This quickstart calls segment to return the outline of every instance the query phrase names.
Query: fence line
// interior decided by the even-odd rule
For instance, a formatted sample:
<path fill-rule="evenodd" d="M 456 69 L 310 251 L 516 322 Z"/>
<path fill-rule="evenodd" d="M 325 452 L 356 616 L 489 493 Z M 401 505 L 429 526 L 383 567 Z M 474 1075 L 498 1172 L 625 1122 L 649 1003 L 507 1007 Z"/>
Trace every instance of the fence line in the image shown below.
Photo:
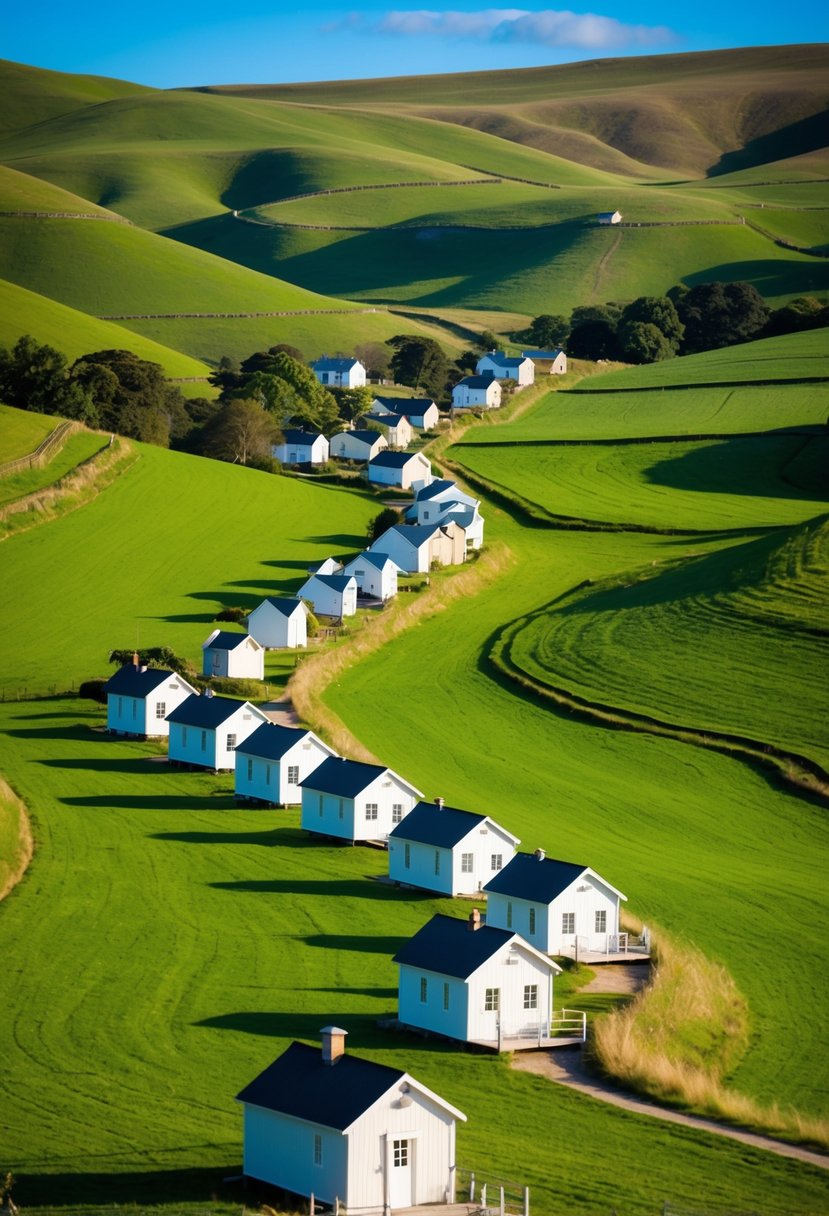
<path fill-rule="evenodd" d="M 53 431 L 49 433 L 34 451 L 25 456 L 6 462 L 0 466 L 0 478 L 24 469 L 29 469 L 40 467 L 46 462 L 46 458 L 58 444 L 62 442 L 72 430 L 77 429 L 78 425 L 75 421 L 63 421 Z"/>

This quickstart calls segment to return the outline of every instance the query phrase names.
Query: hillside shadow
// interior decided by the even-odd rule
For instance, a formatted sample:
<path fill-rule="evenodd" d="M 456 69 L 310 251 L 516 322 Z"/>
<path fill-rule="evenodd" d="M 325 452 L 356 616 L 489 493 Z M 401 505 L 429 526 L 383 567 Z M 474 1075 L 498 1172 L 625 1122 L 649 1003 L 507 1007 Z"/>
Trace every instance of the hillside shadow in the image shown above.
<path fill-rule="evenodd" d="M 125 758 L 121 759 L 103 757 L 99 758 L 91 757 L 86 758 L 71 757 L 67 758 L 51 758 L 38 760 L 34 762 L 45 767 L 72 770 L 92 770 L 96 772 L 115 772 L 130 773 L 137 777 L 141 776 L 146 777 L 149 771 L 145 758 L 129 759 Z"/>
<path fill-rule="evenodd" d="M 121 1160 L 124 1153 L 100 1154 L 78 1152 L 71 1157 L 41 1158 L 38 1163 L 42 1166 L 61 1165 L 72 1166 L 101 1161 L 101 1172 L 51 1172 L 41 1174 L 15 1170 L 15 1199 L 23 1210 L 49 1205 L 84 1207 L 97 1210 L 99 1204 L 111 1212 L 113 1205 L 132 1205 L 202 1202 L 208 1211 L 217 1195 L 225 1191 L 223 1179 L 240 1173 L 240 1144 L 235 1141 L 216 1145 L 203 1143 L 174 1146 L 166 1151 L 188 1154 L 208 1147 L 220 1150 L 226 1162 L 222 1166 L 198 1169 L 115 1172 L 104 1171 L 106 1160 Z"/>
<path fill-rule="evenodd" d="M 344 934 L 316 934 L 307 936 L 303 939 L 306 944 L 313 947 L 336 951 L 350 951 L 358 953 L 376 953 L 391 956 L 397 953 L 410 938 L 405 937 L 391 936 L 364 936 Z"/>
<path fill-rule="evenodd" d="M 397 888 L 373 882 L 370 874 L 353 880 L 344 879 L 336 880 L 289 879 L 240 880 L 211 882 L 206 886 L 217 889 L 250 893 L 334 896 L 345 898 L 386 902 L 401 894 Z M 406 903 L 422 897 L 424 901 L 435 897 L 428 893 L 406 890 L 405 895 Z"/>
<path fill-rule="evenodd" d="M 283 1040 L 304 1039 L 319 1043 L 320 1027 L 330 1023 L 339 1024 L 338 1018 L 342 1018 L 342 1012 L 335 1006 L 327 1011 L 315 1012 L 239 1011 L 216 1015 L 191 1023 L 195 1027 L 223 1030 Z M 376 1014 L 350 1014 L 348 1019 L 349 1046 L 354 1043 L 353 1035 L 367 1041 L 376 1019 Z M 368 990 L 370 995 L 381 994 L 388 989 Z"/>
<path fill-rule="evenodd" d="M 802 295 L 820 293 L 829 289 L 829 260 L 816 258 L 812 261 L 788 260 L 781 258 L 776 260 L 770 259 L 760 259 L 723 263 L 684 275 L 681 281 L 689 287 L 712 282 L 749 282 L 764 296 L 776 296 L 790 294 Z"/>
<path fill-rule="evenodd" d="M 365 542 L 365 537 L 361 538 L 357 537 L 353 534 L 341 534 L 315 535 L 301 538 L 303 542 L 336 546 L 343 548 L 346 552 L 350 553 L 355 551 L 355 546 Z"/>
<path fill-rule="evenodd" d="M 751 140 L 740 149 L 724 153 L 716 163 L 707 170 L 706 176 L 710 178 L 749 168 L 757 167 L 780 160 L 823 149 L 826 144 L 827 122 L 829 115 L 825 112 L 808 117 Z"/>
<path fill-rule="evenodd" d="M 718 442 L 693 447 L 679 455 L 660 460 L 643 470 L 644 479 L 651 483 L 685 491 L 812 501 L 816 498 L 829 497 L 829 476 L 821 469 L 815 469 L 815 485 L 803 486 L 784 479 L 787 464 L 814 441 L 821 443 L 825 437 L 796 435 L 781 431 L 758 437 L 731 438 Z"/>

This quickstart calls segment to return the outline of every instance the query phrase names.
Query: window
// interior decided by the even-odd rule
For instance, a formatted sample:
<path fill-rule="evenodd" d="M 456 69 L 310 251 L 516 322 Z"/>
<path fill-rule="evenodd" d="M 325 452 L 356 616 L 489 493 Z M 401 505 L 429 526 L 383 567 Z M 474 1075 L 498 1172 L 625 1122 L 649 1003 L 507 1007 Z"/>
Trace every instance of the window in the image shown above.
<path fill-rule="evenodd" d="M 470 874 L 474 872 L 474 853 L 463 853 L 461 856 L 461 873 Z"/>
<path fill-rule="evenodd" d="M 444 982 L 443 987 L 443 1010 L 448 1012 L 450 1005 L 450 987 L 448 983 Z"/>
<path fill-rule="evenodd" d="M 532 906 L 529 910 L 529 934 L 534 935 L 536 931 L 536 909 Z"/>
<path fill-rule="evenodd" d="M 595 932 L 600 933 L 605 933 L 607 928 L 606 920 L 607 916 L 606 910 L 597 910 L 595 914 Z"/>
<path fill-rule="evenodd" d="M 271 765 L 266 763 L 265 770 L 265 781 L 269 786 L 271 779 Z"/>
<path fill-rule="evenodd" d="M 118 696 L 117 701 L 117 711 L 119 716 L 121 716 L 123 712 L 123 698 Z"/>
<path fill-rule="evenodd" d="M 571 934 L 575 933 L 575 913 L 572 912 L 562 913 L 562 933 L 567 934 Z"/>
<path fill-rule="evenodd" d="M 132 717 L 134 721 L 137 716 L 137 707 L 138 703 L 136 699 L 132 699 Z"/>
<path fill-rule="evenodd" d="M 428 984 L 427 977 L 423 976 L 420 979 L 420 1003 L 427 1004 L 428 994 Z"/>
<path fill-rule="evenodd" d="M 295 785 L 299 783 L 299 766 L 288 766 L 287 773 L 287 783 L 290 785 Z"/>
<path fill-rule="evenodd" d="M 408 1140 L 393 1140 L 393 1167 L 407 1168 L 409 1164 L 409 1145 Z"/>
<path fill-rule="evenodd" d="M 228 734 L 226 741 L 226 751 L 235 751 L 237 740 L 236 734 Z"/>
<path fill-rule="evenodd" d="M 409 842 L 405 842 L 404 849 L 404 866 L 406 869 L 410 869 L 411 859 L 411 848 Z"/>
<path fill-rule="evenodd" d="M 207 732 L 203 730 L 201 732 L 201 751 L 205 753 L 207 746 Z"/>
<path fill-rule="evenodd" d="M 500 871 L 502 867 L 502 854 L 491 854 L 491 871 Z"/>
<path fill-rule="evenodd" d="M 320 793 L 318 796 L 318 811 L 319 817 L 323 817 L 324 805 L 324 796 Z"/>
<path fill-rule="evenodd" d="M 166 702 L 160 701 L 156 703 L 155 715 L 157 719 L 164 719 L 166 716 Z"/>
<path fill-rule="evenodd" d="M 396 803 L 392 805 L 392 823 L 396 825 L 402 821 L 403 817 L 403 804 Z"/>
<path fill-rule="evenodd" d="M 538 989 L 537 985 L 524 985 L 523 1009 L 528 1010 L 533 1010 L 538 1008 Z"/>
<path fill-rule="evenodd" d="M 338 818 L 343 821 L 344 815 L 344 800 L 340 798 L 338 801 Z"/>
<path fill-rule="evenodd" d="M 513 926 L 513 906 L 511 901 L 507 901 L 506 918 L 506 924 L 508 929 L 511 929 Z"/>
<path fill-rule="evenodd" d="M 434 858 L 434 874 L 439 877 L 440 874 L 440 851 L 435 849 Z"/>
<path fill-rule="evenodd" d="M 314 1136 L 314 1166 L 321 1166 L 323 1163 L 323 1152 L 322 1135 L 317 1132 Z"/>
<path fill-rule="evenodd" d="M 253 759 L 250 757 L 248 757 L 247 762 L 247 778 L 249 782 L 253 779 Z"/>
<path fill-rule="evenodd" d="M 500 988 L 487 988 L 485 991 L 485 999 L 484 1010 L 488 1012 L 497 1011 L 500 1009 Z"/>
<path fill-rule="evenodd" d="M 375 821 L 378 819 L 378 804 L 374 803 L 366 803 L 366 820 Z"/>

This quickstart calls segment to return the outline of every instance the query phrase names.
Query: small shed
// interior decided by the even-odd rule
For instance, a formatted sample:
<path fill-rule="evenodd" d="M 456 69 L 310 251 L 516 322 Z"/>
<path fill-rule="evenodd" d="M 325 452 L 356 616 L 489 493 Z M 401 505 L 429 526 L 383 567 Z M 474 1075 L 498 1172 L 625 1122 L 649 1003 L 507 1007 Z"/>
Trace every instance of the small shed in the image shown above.
<path fill-rule="evenodd" d="M 373 423 L 380 427 L 390 447 L 396 449 L 405 450 L 411 442 L 414 434 L 413 428 L 407 417 L 403 414 L 391 413 L 373 412 L 363 416 L 363 422 Z"/>
<path fill-rule="evenodd" d="M 547 350 L 532 350 L 523 352 L 525 356 L 533 360 L 535 365 L 548 374 L 555 375 L 561 375 L 566 374 L 568 369 L 567 356 L 563 349 L 558 348 Z"/>
<path fill-rule="evenodd" d="M 236 748 L 235 793 L 237 798 L 282 806 L 300 805 L 301 801 L 300 782 L 310 775 L 324 760 L 337 753 L 308 729 L 288 727 L 267 722 L 261 725 Z"/>
<path fill-rule="evenodd" d="M 327 387 L 353 388 L 365 386 L 366 382 L 366 367 L 356 358 L 338 357 L 330 358 L 324 355 L 310 364 L 311 369 L 319 382 Z"/>
<path fill-rule="evenodd" d="M 342 574 L 344 569 L 344 564 L 332 555 L 318 563 L 311 565 L 307 569 L 309 575 L 333 575 Z"/>
<path fill-rule="evenodd" d="M 388 555 L 367 550 L 360 554 L 345 566 L 345 573 L 355 578 L 359 595 L 385 601 L 395 596 L 398 589 L 398 566 Z"/>
<path fill-rule="evenodd" d="M 476 893 L 514 857 L 519 840 L 487 815 L 445 806 L 441 798 L 431 802 L 420 802 L 389 835 L 389 876 L 392 880 L 450 896 Z"/>
<path fill-rule="evenodd" d="M 357 602 L 357 585 L 354 578 L 345 574 L 332 575 L 314 574 L 304 583 L 299 592 L 300 598 L 310 602 L 316 614 L 339 619 L 356 614 Z"/>
<path fill-rule="evenodd" d="M 562 968 L 516 933 L 482 924 L 476 908 L 466 920 L 440 914 L 433 917 L 393 958 L 399 967 L 399 1019 L 404 1025 L 445 1035 L 453 1039 L 501 1047 L 508 1040 L 548 1040 L 553 1008 L 553 979 Z"/>
<path fill-rule="evenodd" d="M 142 738 L 168 737 L 169 731 L 168 714 L 196 691 L 183 677 L 171 670 L 140 666 L 137 661 L 123 666 L 106 682 L 104 689 L 107 699 L 107 729 L 111 734 L 132 735 Z"/>
<path fill-rule="evenodd" d="M 208 692 L 200 696 L 196 694 L 189 697 L 168 715 L 170 726 L 168 750 L 170 762 L 211 769 L 215 771 L 233 771 L 236 763 L 236 747 L 268 719 L 263 712 L 249 702 L 215 696 Z"/>
<path fill-rule="evenodd" d="M 573 955 L 582 950 L 610 954 L 619 951 L 619 927 L 620 905 L 627 897 L 587 866 L 546 858 L 544 851 L 539 849 L 533 854 L 519 853 L 483 888 L 488 896 L 487 923 L 497 927 L 517 931 L 544 953 L 556 955 Z"/>
<path fill-rule="evenodd" d="M 247 626 L 249 635 L 266 649 L 285 648 L 297 648 L 307 646 L 307 608 L 301 599 L 285 597 L 267 597 L 248 617 Z"/>
<path fill-rule="evenodd" d="M 596 218 L 599 225 L 614 225 L 620 223 L 622 219 L 622 215 L 617 209 L 616 211 L 599 213 Z"/>
<path fill-rule="evenodd" d="M 492 376 L 475 375 L 465 377 L 455 385 L 452 391 L 452 409 L 481 408 L 497 408 L 501 406 L 502 392 L 500 383 Z"/>
<path fill-rule="evenodd" d="M 370 429 L 358 430 L 342 430 L 332 436 L 330 442 L 330 452 L 331 456 L 338 459 L 367 462 L 390 445 L 384 435 Z"/>
<path fill-rule="evenodd" d="M 283 431 L 283 443 L 273 446 L 272 454 L 280 463 L 291 466 L 304 464 L 321 465 L 329 459 L 329 441 L 322 433 L 304 431 L 300 429 L 288 428 Z"/>
<path fill-rule="evenodd" d="M 264 678 L 264 647 L 248 634 L 215 629 L 202 645 L 203 653 L 203 675 L 211 677 L 246 678 L 261 680 Z"/>
<path fill-rule="evenodd" d="M 460 563 L 465 559 L 466 544 L 464 530 L 452 521 L 444 527 L 439 525 L 426 526 L 400 524 L 390 528 L 371 544 L 370 552 L 385 553 L 393 559 L 400 569 L 408 573 L 425 573 L 431 570 L 433 563 L 442 566 Z"/>
<path fill-rule="evenodd" d="M 482 356 L 478 361 L 476 368 L 477 374 L 485 376 L 489 374 L 500 380 L 514 380 L 518 387 L 525 387 L 534 383 L 535 367 L 533 360 L 523 355 L 519 356 L 509 356 L 502 352 L 493 351 Z"/>
<path fill-rule="evenodd" d="M 302 788 L 301 826 L 310 832 L 350 840 L 386 840 L 393 827 L 404 819 L 423 794 L 388 767 L 330 757 L 300 783 Z"/>
<path fill-rule="evenodd" d="M 428 485 L 431 480 L 431 463 L 426 456 L 419 452 L 412 453 L 384 451 L 372 458 L 368 465 L 368 479 L 370 483 L 392 486 L 407 489 Z"/>
<path fill-rule="evenodd" d="M 442 1204 L 454 1202 L 456 1171 L 456 1123 L 467 1117 L 406 1072 L 345 1053 L 345 1030 L 330 1025 L 322 1030 L 322 1050 L 296 1041 L 236 1096 L 244 1108 L 243 1175 L 306 1197 L 312 1196 L 330 1206 L 369 1216 L 425 1204 Z"/>
<path fill-rule="evenodd" d="M 374 399 L 374 406 L 376 411 L 406 416 L 413 427 L 423 431 L 432 431 L 437 428 L 440 418 L 440 413 L 436 404 L 432 399 L 387 397 L 377 395 Z"/>

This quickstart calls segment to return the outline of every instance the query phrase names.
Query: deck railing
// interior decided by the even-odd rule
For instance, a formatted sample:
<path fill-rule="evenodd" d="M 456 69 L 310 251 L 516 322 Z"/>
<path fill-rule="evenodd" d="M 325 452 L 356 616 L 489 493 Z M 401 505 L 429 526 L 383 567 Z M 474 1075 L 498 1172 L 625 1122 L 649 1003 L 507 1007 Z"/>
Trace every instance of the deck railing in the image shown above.
<path fill-rule="evenodd" d="M 554 1012 L 550 1025 L 550 1037 L 578 1037 L 583 1043 L 586 1039 L 586 1012 L 577 1010 L 563 1009 Z"/>

